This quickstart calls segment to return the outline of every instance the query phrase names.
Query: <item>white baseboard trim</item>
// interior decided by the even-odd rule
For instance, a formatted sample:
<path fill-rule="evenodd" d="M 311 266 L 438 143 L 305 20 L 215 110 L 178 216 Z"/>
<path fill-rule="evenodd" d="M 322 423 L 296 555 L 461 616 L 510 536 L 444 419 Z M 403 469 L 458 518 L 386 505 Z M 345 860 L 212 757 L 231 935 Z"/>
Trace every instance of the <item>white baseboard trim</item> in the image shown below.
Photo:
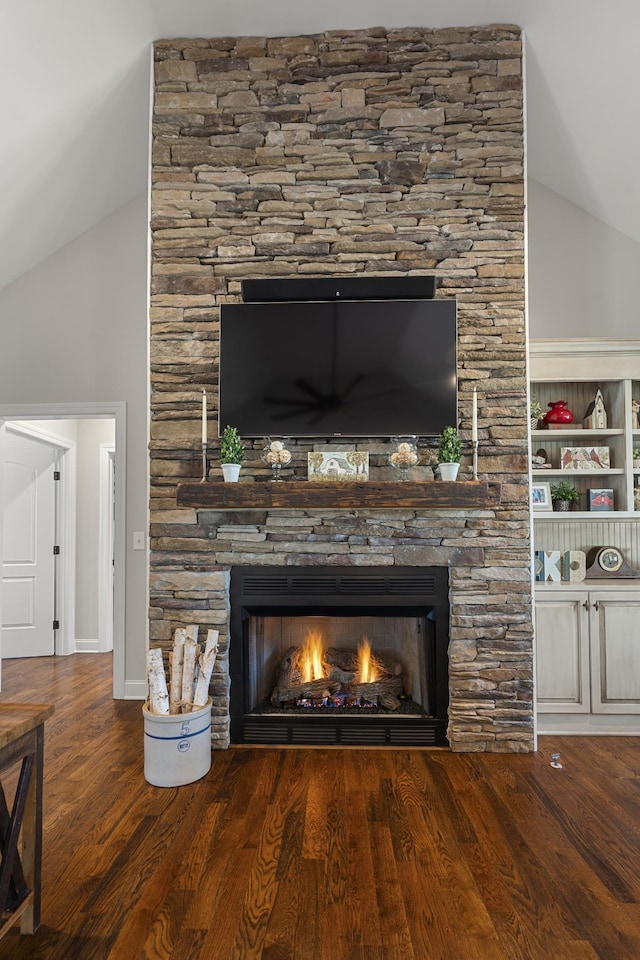
<path fill-rule="evenodd" d="M 99 653 L 100 651 L 99 639 L 75 639 L 75 653 Z"/>
<path fill-rule="evenodd" d="M 147 686 L 146 682 L 125 681 L 124 699 L 131 700 L 138 700 L 145 701 L 147 698 Z"/>
<path fill-rule="evenodd" d="M 537 713 L 537 731 L 539 735 L 554 735 L 558 736 L 573 735 L 580 735 L 584 736 L 593 735 L 623 736 L 640 735 L 640 715 L 552 714 Z"/>

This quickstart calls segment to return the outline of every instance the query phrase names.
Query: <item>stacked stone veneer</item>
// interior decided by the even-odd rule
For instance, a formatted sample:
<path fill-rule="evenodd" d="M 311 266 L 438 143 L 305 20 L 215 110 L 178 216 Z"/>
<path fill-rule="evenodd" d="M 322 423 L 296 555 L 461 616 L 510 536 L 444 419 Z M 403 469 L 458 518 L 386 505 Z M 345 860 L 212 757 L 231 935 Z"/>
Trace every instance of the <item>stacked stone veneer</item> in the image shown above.
<path fill-rule="evenodd" d="M 503 25 L 484 28 L 373 30 L 271 39 L 248 37 L 156 42 L 153 138 L 151 338 L 151 534 L 150 637 L 167 649 L 176 626 L 194 622 L 221 630 L 222 652 L 214 679 L 214 738 L 221 747 L 228 744 L 228 572 L 233 564 L 451 565 L 450 738 L 453 750 L 532 750 L 532 642 L 527 451 L 522 52 L 520 29 Z M 220 303 L 239 299 L 242 278 L 344 275 L 434 273 L 439 277 L 439 296 L 457 297 L 459 324 L 459 410 L 463 435 L 468 437 L 472 388 L 478 385 L 481 477 L 503 482 L 502 504 L 495 510 L 285 510 L 244 513 L 176 508 L 176 483 L 201 476 L 200 390 L 207 388 L 214 422 Z M 383 476 L 384 445 L 361 443 L 373 452 L 372 475 Z M 257 450 L 249 452 L 245 478 L 264 471 Z M 304 474 L 307 447 L 301 442 L 295 470 Z M 215 427 L 209 434 L 215 462 Z"/>

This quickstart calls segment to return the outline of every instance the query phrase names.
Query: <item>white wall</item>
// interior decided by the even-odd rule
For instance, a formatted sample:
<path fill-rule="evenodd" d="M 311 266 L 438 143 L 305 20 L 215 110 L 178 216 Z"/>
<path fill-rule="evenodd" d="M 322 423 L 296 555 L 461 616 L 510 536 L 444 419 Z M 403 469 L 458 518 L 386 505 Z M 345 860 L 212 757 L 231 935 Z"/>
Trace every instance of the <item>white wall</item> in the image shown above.
<path fill-rule="evenodd" d="M 78 430 L 77 463 L 77 500 L 76 553 L 77 574 L 76 579 L 76 640 L 98 642 L 99 632 L 98 607 L 99 577 L 100 458 L 100 444 L 115 444 L 115 421 L 106 419 L 77 421 Z"/>
<path fill-rule="evenodd" d="M 0 290 L 0 323 L 3 335 L 0 356 L 0 404 L 32 403 L 127 402 L 125 694 L 144 696 L 147 623 L 147 552 L 131 550 L 133 531 L 147 530 L 148 503 L 147 498 L 147 201 L 142 194 L 14 282 Z"/>
<path fill-rule="evenodd" d="M 595 337 L 638 337 L 640 333 L 640 311 L 637 286 L 640 270 L 640 244 L 606 225 L 573 204 L 534 180 L 528 180 L 528 266 L 529 330 L 531 339 Z"/>

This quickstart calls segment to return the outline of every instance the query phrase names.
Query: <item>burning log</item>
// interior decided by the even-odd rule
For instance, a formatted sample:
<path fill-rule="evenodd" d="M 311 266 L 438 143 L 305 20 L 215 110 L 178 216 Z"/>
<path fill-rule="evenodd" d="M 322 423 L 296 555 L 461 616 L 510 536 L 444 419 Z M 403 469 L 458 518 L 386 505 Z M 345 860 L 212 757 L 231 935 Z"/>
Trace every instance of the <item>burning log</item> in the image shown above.
<path fill-rule="evenodd" d="M 368 643 L 364 641 L 358 649 L 329 648 L 317 657 L 311 675 L 309 671 L 309 660 L 304 649 L 293 646 L 287 650 L 281 661 L 277 682 L 271 696 L 271 703 L 275 706 L 303 700 L 316 701 L 326 700 L 336 694 L 341 694 L 341 705 L 349 706 L 349 700 L 360 701 L 370 704 L 376 704 L 390 710 L 397 710 L 400 706 L 403 687 L 401 664 L 394 658 L 372 654 Z"/>
<path fill-rule="evenodd" d="M 348 684 L 355 680 L 356 673 L 344 670 L 336 666 L 331 666 L 328 671 L 328 679 L 334 681 L 340 682 L 342 684 Z"/>
<path fill-rule="evenodd" d="M 331 696 L 339 691 L 342 685 L 340 682 L 328 680 L 324 678 L 313 681 L 309 681 L 293 686 L 285 688 L 278 687 L 272 692 L 271 701 L 272 705 L 277 706 L 290 701 L 295 701 L 307 699 L 312 700 L 321 700 Z"/>
<path fill-rule="evenodd" d="M 356 696 L 375 702 L 389 710 L 396 710 L 401 706 L 400 696 L 403 691 L 402 677 L 397 676 L 384 678 L 370 683 L 355 683 L 349 685 L 349 690 Z"/>
<path fill-rule="evenodd" d="M 302 652 L 299 647 L 291 646 L 281 660 L 279 673 L 276 685 L 271 696 L 271 704 L 277 705 L 293 700 L 307 698 L 321 698 L 337 691 L 341 685 L 340 681 L 329 680 L 327 676 L 323 676 L 316 678 L 306 678 L 303 671 Z"/>
<path fill-rule="evenodd" d="M 350 672 L 357 676 L 359 665 L 359 650 L 330 647 L 323 654 L 325 662 L 330 665 L 346 672 Z M 371 652 L 370 657 L 371 666 L 377 671 L 378 675 L 401 676 L 402 666 L 395 658 Z"/>

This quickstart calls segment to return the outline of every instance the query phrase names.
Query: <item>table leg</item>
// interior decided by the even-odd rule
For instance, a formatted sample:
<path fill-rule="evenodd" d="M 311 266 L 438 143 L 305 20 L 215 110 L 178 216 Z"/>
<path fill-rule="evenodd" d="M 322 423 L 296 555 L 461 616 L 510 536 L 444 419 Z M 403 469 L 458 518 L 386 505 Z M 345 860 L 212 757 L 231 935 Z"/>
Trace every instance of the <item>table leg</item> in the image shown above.
<path fill-rule="evenodd" d="M 22 934 L 32 934 L 39 928 L 41 916 L 41 869 L 42 847 L 43 777 L 44 743 L 44 725 L 39 725 L 36 729 L 35 761 L 26 800 L 24 817 L 22 862 L 26 883 L 33 892 L 32 901 L 21 916 L 20 929 Z"/>

